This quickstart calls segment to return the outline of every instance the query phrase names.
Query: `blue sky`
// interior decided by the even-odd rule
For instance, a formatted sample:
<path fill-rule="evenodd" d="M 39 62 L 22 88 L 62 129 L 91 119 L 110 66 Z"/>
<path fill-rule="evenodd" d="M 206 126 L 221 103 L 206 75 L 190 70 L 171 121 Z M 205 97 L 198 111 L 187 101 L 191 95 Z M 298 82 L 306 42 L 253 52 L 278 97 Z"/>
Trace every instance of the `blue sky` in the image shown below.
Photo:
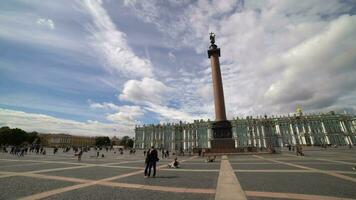
<path fill-rule="evenodd" d="M 305 112 L 326 112 L 332 110 L 355 113 L 356 107 L 356 30 L 355 1 L 250 1 L 235 0 L 163 1 L 156 0 L 140 1 L 131 0 L 41 1 L 15 0 L 0 2 L 0 126 L 18 127 L 32 131 L 86 135 L 133 136 L 134 124 L 177 122 L 198 119 L 214 119 L 210 67 L 206 52 L 209 45 L 208 33 L 212 31 L 217 35 L 216 40 L 222 51 L 221 64 L 228 117 L 255 115 L 280 115 L 294 112 L 297 106 L 301 106 Z"/>

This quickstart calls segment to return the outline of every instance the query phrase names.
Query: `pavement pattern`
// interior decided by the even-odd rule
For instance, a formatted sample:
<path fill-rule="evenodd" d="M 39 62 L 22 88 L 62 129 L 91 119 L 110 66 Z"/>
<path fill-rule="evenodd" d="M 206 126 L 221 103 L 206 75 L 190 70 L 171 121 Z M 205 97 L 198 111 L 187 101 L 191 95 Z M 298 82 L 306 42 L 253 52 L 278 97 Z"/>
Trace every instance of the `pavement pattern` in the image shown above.
<path fill-rule="evenodd" d="M 144 178 L 143 174 L 144 164 L 143 152 L 139 151 L 132 155 L 125 151 L 123 155 L 116 154 L 112 151 L 101 151 L 105 154 L 104 158 L 96 158 L 96 151 L 84 153 L 81 161 L 78 161 L 73 152 L 42 155 L 30 153 L 22 157 L 14 156 L 7 153 L 0 153 L 0 199 L 137 199 L 205 199 L 250 199 L 254 200 L 287 199 L 301 199 L 305 200 L 320 199 L 332 200 L 341 199 L 356 199 L 356 171 L 352 169 L 356 164 L 356 149 L 338 148 L 323 149 L 315 147 L 305 149 L 305 157 L 297 156 L 292 152 L 285 150 L 280 154 L 230 155 L 217 158 L 216 162 L 206 163 L 204 158 L 196 156 L 178 156 L 182 168 L 173 169 L 166 166 L 173 160 L 174 156 L 160 160 L 157 164 L 158 168 L 156 178 Z M 49 148 L 46 152 L 54 152 Z"/>

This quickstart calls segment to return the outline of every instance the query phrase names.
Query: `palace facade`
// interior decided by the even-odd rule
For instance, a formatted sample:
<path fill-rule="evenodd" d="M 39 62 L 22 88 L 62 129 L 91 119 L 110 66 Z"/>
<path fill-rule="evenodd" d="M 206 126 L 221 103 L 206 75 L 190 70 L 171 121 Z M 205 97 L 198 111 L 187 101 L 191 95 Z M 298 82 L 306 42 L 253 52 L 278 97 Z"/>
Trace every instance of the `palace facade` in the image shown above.
<path fill-rule="evenodd" d="M 342 146 L 351 144 L 356 145 L 356 116 L 347 114 L 338 114 L 333 112 L 318 114 L 310 114 L 304 115 L 300 110 L 292 116 L 267 116 L 239 118 L 235 118 L 230 121 L 232 125 L 233 137 L 235 141 L 235 147 L 249 147 L 266 148 L 270 146 L 279 147 L 298 144 L 311 146 L 332 145 Z M 136 126 L 135 131 L 135 142 L 134 147 L 138 149 L 146 149 L 152 146 L 173 151 L 187 151 L 197 149 L 211 148 L 210 141 L 212 138 L 212 121 L 197 120 L 192 123 L 179 123 Z"/>
<path fill-rule="evenodd" d="M 66 134 L 40 134 L 41 142 L 42 145 L 49 147 L 72 147 L 72 146 L 76 147 L 91 146 L 95 146 L 95 137 L 79 136 L 72 135 Z"/>

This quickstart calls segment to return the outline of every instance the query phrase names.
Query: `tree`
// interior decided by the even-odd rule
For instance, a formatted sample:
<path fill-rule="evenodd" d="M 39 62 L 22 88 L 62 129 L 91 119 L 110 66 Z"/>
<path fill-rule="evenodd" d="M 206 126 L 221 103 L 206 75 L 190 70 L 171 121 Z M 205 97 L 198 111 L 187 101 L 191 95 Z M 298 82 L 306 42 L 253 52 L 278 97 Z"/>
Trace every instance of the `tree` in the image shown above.
<path fill-rule="evenodd" d="M 105 136 L 99 136 L 101 137 L 96 137 L 95 140 L 96 146 L 111 146 L 111 141 L 109 137 Z"/>
<path fill-rule="evenodd" d="M 20 145 L 26 141 L 27 141 L 27 132 L 24 131 L 24 130 L 16 128 L 14 129 L 12 129 L 8 127 L 2 127 L 0 130 L 0 144 L 13 145 Z"/>
<path fill-rule="evenodd" d="M 28 133 L 27 140 L 30 144 L 40 144 L 41 141 L 39 136 L 37 132 L 35 131 Z"/>
<path fill-rule="evenodd" d="M 35 143 L 40 143 L 40 138 L 37 132 L 34 132 L 28 133 L 25 131 L 21 129 L 17 128 L 12 129 L 6 126 L 0 128 L 0 145 L 20 145 L 26 142 L 30 144 Z"/>
<path fill-rule="evenodd" d="M 133 138 L 132 140 L 129 136 L 125 136 L 121 139 L 120 144 L 121 145 L 123 145 L 121 146 L 132 148 L 134 143 Z"/>

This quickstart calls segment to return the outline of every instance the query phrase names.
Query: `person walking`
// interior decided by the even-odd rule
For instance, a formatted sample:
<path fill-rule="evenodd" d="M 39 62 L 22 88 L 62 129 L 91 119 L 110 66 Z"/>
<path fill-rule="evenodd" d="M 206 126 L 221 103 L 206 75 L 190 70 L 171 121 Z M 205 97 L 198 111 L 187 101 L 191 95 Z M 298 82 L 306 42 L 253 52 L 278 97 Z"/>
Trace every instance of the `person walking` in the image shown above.
<path fill-rule="evenodd" d="M 78 154 L 78 161 L 81 161 L 81 159 L 83 152 L 81 149 Z"/>

